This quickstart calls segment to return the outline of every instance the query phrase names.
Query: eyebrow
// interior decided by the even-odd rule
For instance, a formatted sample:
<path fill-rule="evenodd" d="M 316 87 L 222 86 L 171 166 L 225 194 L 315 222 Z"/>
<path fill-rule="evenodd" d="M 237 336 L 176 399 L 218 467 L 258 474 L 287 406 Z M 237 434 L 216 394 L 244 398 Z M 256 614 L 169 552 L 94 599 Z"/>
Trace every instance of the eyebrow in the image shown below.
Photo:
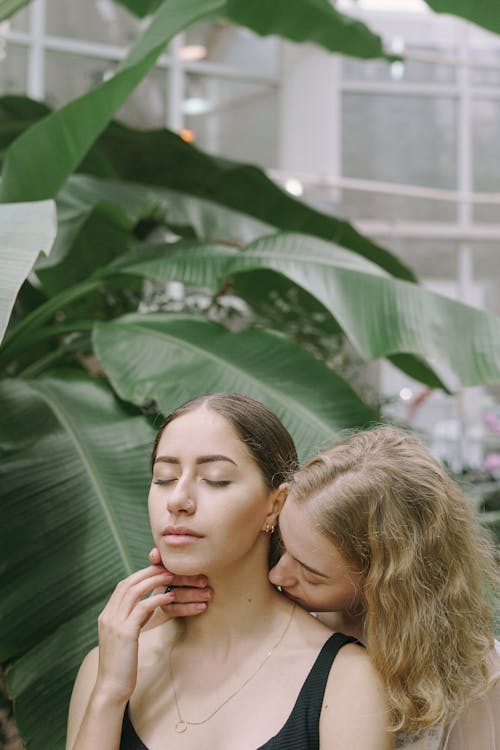
<path fill-rule="evenodd" d="M 196 460 L 197 465 L 222 461 L 231 463 L 236 466 L 238 465 L 230 458 L 221 454 L 212 454 L 212 455 L 199 456 Z M 155 464 L 157 463 L 180 464 L 179 459 L 173 456 L 158 456 L 155 460 Z"/>

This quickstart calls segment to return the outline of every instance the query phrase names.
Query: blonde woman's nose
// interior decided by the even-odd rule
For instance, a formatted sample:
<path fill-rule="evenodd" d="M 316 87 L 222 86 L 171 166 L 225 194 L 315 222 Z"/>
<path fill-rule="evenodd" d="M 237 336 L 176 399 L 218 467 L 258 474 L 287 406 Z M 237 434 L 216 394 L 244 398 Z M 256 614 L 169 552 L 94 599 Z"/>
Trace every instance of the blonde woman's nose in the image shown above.
<path fill-rule="evenodd" d="M 290 563 L 289 556 L 285 553 L 276 564 L 269 572 L 268 576 L 271 583 L 276 586 L 287 587 L 293 586 L 296 582 L 296 578 L 293 571 L 293 567 Z"/>

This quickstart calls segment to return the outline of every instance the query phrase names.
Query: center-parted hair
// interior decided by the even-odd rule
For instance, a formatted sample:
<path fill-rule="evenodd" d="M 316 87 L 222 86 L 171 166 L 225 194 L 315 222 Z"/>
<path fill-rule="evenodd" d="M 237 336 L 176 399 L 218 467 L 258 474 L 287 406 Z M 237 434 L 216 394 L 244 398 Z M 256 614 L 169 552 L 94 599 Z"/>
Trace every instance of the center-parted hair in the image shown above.
<path fill-rule="evenodd" d="M 492 547 L 459 487 L 416 438 L 393 427 L 382 427 L 355 434 L 318 455 L 296 473 L 290 488 L 289 499 L 303 505 L 310 514 L 318 530 L 333 542 L 351 565 L 362 573 L 362 593 L 365 621 L 366 646 L 386 688 L 392 729 L 408 733 L 453 720 L 473 695 L 487 688 L 487 655 L 493 645 L 492 609 L 487 596 L 499 585 Z"/>
<path fill-rule="evenodd" d="M 233 392 L 217 392 L 198 396 L 178 407 L 165 418 L 156 437 L 152 454 L 152 464 L 154 464 L 160 439 L 165 429 L 173 420 L 204 406 L 226 419 L 235 430 L 247 448 L 259 467 L 267 486 L 271 489 L 277 489 L 281 483 L 288 481 L 298 466 L 297 451 L 292 437 L 276 414 L 260 402 L 244 394 Z"/>

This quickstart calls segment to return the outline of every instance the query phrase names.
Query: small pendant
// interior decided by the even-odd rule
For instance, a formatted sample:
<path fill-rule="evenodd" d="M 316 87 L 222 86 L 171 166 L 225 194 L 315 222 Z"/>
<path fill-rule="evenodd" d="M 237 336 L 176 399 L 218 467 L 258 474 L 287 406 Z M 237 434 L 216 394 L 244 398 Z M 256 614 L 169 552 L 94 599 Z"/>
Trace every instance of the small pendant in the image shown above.
<path fill-rule="evenodd" d="M 175 725 L 176 732 L 181 733 L 185 732 L 187 730 L 188 726 L 186 721 L 185 720 L 181 720 Z"/>

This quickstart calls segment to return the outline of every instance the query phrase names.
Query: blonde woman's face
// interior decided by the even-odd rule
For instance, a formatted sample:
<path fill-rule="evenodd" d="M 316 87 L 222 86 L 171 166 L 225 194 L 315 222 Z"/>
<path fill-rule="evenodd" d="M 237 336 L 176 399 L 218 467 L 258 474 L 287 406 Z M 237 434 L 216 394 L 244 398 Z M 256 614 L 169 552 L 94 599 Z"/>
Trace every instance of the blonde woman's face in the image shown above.
<path fill-rule="evenodd" d="M 361 574 L 352 570 L 336 546 L 328 539 L 314 528 L 305 506 L 297 504 L 292 498 L 288 498 L 280 515 L 279 524 L 285 551 L 278 563 L 270 570 L 269 579 L 274 585 L 280 586 L 285 594 L 310 611 L 323 612 L 353 612 L 359 607 Z"/>

